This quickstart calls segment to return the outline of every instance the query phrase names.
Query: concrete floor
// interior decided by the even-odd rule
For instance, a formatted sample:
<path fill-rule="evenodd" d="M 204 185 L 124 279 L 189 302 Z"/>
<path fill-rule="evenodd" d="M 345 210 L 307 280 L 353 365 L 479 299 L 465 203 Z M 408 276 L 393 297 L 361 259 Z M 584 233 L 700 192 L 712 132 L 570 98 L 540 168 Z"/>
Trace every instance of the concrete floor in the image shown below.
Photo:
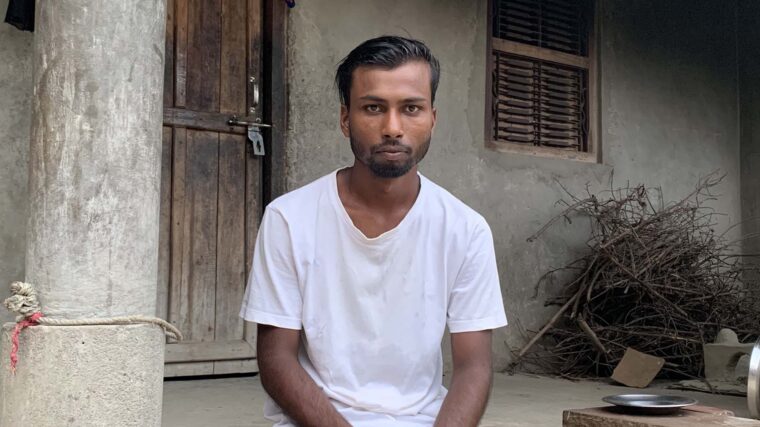
<path fill-rule="evenodd" d="M 622 387 L 600 382 L 578 382 L 534 376 L 495 374 L 494 389 L 481 427 L 560 426 L 562 409 L 602 406 L 601 397 L 612 394 L 633 393 L 663 393 L 689 396 L 696 399 L 703 405 L 719 407 L 732 410 L 738 416 L 747 417 L 746 398 L 671 390 L 663 390 L 657 387 L 651 387 L 645 390 Z M 272 426 L 261 416 L 265 394 L 257 377 L 237 377 L 231 378 L 192 380 L 167 380 L 164 385 L 163 427 L 255 427 Z"/>

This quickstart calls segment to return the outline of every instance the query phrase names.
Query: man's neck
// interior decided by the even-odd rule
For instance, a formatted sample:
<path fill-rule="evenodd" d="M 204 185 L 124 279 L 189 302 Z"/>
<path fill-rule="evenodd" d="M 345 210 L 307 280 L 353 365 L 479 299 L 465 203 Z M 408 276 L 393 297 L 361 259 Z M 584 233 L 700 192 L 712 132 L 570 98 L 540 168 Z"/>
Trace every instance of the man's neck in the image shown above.
<path fill-rule="evenodd" d="M 416 199 L 420 188 L 420 180 L 417 174 L 417 166 L 412 167 L 404 176 L 396 178 L 384 178 L 378 177 L 368 168 L 360 162 L 356 161 L 354 166 L 343 170 L 345 187 L 355 201 L 373 210 L 384 211 L 394 210 L 400 207 L 411 207 Z"/>

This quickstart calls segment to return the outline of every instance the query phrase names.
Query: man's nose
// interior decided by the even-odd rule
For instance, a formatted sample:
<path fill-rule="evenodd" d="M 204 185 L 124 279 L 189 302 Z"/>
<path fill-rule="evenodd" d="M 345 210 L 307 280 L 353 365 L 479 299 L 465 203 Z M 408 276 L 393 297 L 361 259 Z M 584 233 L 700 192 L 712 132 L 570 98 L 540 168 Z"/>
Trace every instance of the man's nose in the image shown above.
<path fill-rule="evenodd" d="M 394 110 L 390 110 L 386 115 L 383 128 L 383 137 L 390 139 L 400 139 L 403 135 L 403 129 L 401 117 L 398 111 Z"/>

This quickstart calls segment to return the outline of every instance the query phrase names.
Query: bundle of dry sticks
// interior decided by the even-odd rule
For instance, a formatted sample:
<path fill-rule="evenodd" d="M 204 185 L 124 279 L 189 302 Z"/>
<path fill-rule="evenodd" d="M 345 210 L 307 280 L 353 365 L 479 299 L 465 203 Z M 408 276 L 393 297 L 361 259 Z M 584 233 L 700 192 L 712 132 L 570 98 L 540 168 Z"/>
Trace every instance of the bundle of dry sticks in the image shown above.
<path fill-rule="evenodd" d="M 734 329 L 742 339 L 753 339 L 760 331 L 760 292 L 756 283 L 757 263 L 747 262 L 753 255 L 740 253 L 740 244 L 715 231 L 717 214 L 704 203 L 715 198 L 711 190 L 723 177 L 712 174 L 702 179 L 693 192 L 678 202 L 667 205 L 652 199 L 659 190 L 639 186 L 610 190 L 601 199 L 591 194 L 582 199 L 571 195 L 565 210 L 528 240 L 534 240 L 556 221 L 579 215 L 590 217 L 592 234 L 588 254 L 560 269 L 546 274 L 538 284 L 551 279 L 558 272 L 571 273 L 561 296 L 547 302 L 561 308 L 518 354 L 517 364 L 527 363 L 544 371 L 572 378 L 610 375 L 628 347 L 666 359 L 661 375 L 669 377 L 699 377 L 703 369 L 702 344 L 713 340 L 718 330 L 724 327 Z"/>

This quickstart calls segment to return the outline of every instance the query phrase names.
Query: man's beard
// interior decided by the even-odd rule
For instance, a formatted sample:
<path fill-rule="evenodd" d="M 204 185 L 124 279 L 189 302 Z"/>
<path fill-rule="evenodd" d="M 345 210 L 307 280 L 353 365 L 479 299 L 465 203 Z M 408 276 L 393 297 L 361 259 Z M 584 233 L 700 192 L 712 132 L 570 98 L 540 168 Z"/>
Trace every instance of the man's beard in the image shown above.
<path fill-rule="evenodd" d="M 394 162 L 380 162 L 376 160 L 375 155 L 378 149 L 385 147 L 402 145 L 399 141 L 395 139 L 384 140 L 382 144 L 372 147 L 370 152 L 366 155 L 360 152 L 354 136 L 350 133 L 350 137 L 351 148 L 356 158 L 362 163 L 367 166 L 374 175 L 381 178 L 397 178 L 403 176 L 423 159 L 428 151 L 431 140 L 431 135 L 428 135 L 427 139 L 419 148 L 417 152 L 410 155 L 404 163 Z"/>

